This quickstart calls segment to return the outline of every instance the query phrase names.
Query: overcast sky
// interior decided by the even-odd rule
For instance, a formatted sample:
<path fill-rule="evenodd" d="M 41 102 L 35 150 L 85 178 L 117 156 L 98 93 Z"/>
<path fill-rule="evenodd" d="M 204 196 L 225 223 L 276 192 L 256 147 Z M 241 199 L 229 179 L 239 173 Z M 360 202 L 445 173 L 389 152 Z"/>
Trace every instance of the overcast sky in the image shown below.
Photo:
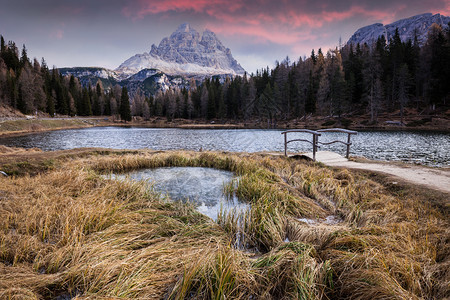
<path fill-rule="evenodd" d="M 230 48 L 235 59 L 250 73 L 266 66 L 272 67 L 277 59 L 281 61 L 287 56 L 296 61 L 300 56 L 309 56 L 312 50 L 321 47 L 324 51 L 338 45 L 340 37 L 345 43 L 355 31 L 361 27 L 375 23 L 387 24 L 399 19 L 428 12 L 450 16 L 450 0 L 359 0 L 347 1 L 325 0 L 136 0 L 28 0 L 0 0 L 0 32 L 7 40 L 14 40 L 20 49 L 25 43 L 30 57 L 45 58 L 49 66 L 65 67 L 80 66 L 99 66 L 115 69 L 126 59 L 137 53 L 148 52 L 152 44 L 158 45 L 162 38 L 170 35 L 181 24 L 186 22 L 200 32 L 207 28 L 214 32 L 226 47 Z"/>

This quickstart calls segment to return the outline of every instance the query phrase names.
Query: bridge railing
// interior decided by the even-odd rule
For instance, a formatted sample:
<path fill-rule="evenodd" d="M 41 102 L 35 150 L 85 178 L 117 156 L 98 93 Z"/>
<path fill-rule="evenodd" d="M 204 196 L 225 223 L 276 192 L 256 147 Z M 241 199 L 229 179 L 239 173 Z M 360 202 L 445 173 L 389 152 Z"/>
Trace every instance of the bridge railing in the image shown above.
<path fill-rule="evenodd" d="M 327 145 L 335 143 L 341 143 L 347 146 L 346 153 L 346 157 L 348 160 L 350 151 L 350 146 L 352 145 L 351 140 L 351 135 L 355 135 L 358 133 L 355 131 L 345 129 L 337 128 L 328 128 L 330 129 L 326 129 L 316 130 L 319 132 L 331 132 L 346 133 L 347 135 L 347 142 L 342 141 L 338 140 L 333 141 L 329 142 L 318 142 L 318 143 L 323 145 Z"/>
<path fill-rule="evenodd" d="M 289 130 L 281 132 L 281 134 L 284 134 L 284 155 L 287 156 L 287 144 L 291 142 L 297 141 L 301 141 L 310 143 L 313 147 L 313 161 L 315 161 L 316 152 L 318 148 L 320 148 L 319 144 L 326 145 L 337 143 L 341 143 L 347 146 L 346 158 L 350 158 L 349 157 L 351 142 L 351 135 L 355 135 L 358 133 L 355 131 L 338 128 L 331 128 L 327 129 L 323 129 L 315 131 L 306 129 L 299 129 Z M 321 136 L 321 133 L 325 133 L 330 132 L 347 133 L 347 142 L 339 140 L 328 142 L 319 142 L 319 136 Z M 312 141 L 305 139 L 296 139 L 288 140 L 287 135 L 289 133 L 296 133 L 294 132 L 304 133 L 308 133 L 312 134 Z"/>
<path fill-rule="evenodd" d="M 298 141 L 308 142 L 308 143 L 312 144 L 313 148 L 313 159 L 315 162 L 315 157 L 317 150 L 320 146 L 318 146 L 318 138 L 321 134 L 319 132 L 311 130 L 305 129 L 296 129 L 292 130 L 288 130 L 280 133 L 285 135 L 284 136 L 284 155 L 287 156 L 287 144 L 291 142 Z M 296 139 L 288 140 L 287 135 L 289 133 L 294 133 L 296 132 L 304 133 L 308 133 L 312 134 L 312 141 L 306 140 L 308 139 Z"/>

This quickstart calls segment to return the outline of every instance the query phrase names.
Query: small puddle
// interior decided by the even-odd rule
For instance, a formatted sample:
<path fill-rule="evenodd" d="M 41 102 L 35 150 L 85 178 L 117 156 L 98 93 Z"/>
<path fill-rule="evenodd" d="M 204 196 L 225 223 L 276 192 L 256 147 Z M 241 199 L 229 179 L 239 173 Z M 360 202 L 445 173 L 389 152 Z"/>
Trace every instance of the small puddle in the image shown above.
<path fill-rule="evenodd" d="M 331 215 L 329 216 L 328 216 L 324 219 L 316 219 L 300 218 L 296 219 L 299 221 L 305 223 L 309 225 L 315 225 L 322 224 L 331 225 L 335 225 L 340 223 L 344 221 L 339 217 L 335 215 Z"/>
<path fill-rule="evenodd" d="M 189 201 L 193 203 L 198 211 L 216 221 L 221 208 L 225 211 L 228 212 L 234 209 L 237 213 L 247 210 L 250 206 L 249 204 L 239 201 L 236 196 L 228 197 L 224 194 L 224 186 L 228 184 L 236 177 L 232 172 L 210 168 L 198 167 L 168 167 L 166 168 L 147 169 L 127 173 L 127 174 L 113 175 L 110 177 L 120 179 L 145 180 L 153 184 L 154 189 L 163 194 L 167 194 L 172 200 L 179 200 L 184 202 Z"/>

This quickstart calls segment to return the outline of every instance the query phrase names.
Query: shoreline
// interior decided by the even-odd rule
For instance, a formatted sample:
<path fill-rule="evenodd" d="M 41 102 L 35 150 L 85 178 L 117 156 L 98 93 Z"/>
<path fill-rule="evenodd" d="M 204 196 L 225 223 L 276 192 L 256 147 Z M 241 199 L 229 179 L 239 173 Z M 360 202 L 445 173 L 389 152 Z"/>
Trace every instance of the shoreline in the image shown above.
<path fill-rule="evenodd" d="M 421 186 L 434 191 L 445 194 L 450 194 L 450 191 L 447 184 L 443 184 L 450 176 L 450 167 L 432 167 L 425 165 L 419 165 L 396 161 L 380 161 L 359 157 L 352 157 L 349 160 L 342 158 L 346 162 L 331 160 L 331 162 L 325 161 L 318 161 L 318 163 L 329 167 L 333 169 L 348 169 L 355 173 L 359 172 L 377 174 L 389 185 L 397 185 L 397 181 L 402 185 L 413 187 Z M 199 153 L 198 151 L 184 150 L 163 150 L 141 149 L 118 149 L 97 147 L 79 148 L 45 151 L 35 148 L 30 149 L 10 147 L 0 145 L 0 163 L 0 170 L 6 166 L 17 164 L 23 162 L 43 163 L 44 169 L 48 166 L 43 162 L 51 160 L 65 159 L 69 157 L 82 157 L 100 153 L 104 155 L 110 155 L 116 153 L 138 155 L 145 152 L 153 154 L 162 153 L 171 153 L 186 152 Z M 204 153 L 211 153 L 231 155 L 251 155 L 263 157 L 271 157 L 276 158 L 285 156 L 280 152 L 257 152 L 213 151 L 207 151 Z M 303 155 L 298 155 L 291 157 L 300 162 L 311 162 L 310 159 L 305 159 Z M 432 182 L 431 183 L 426 180 L 430 176 L 435 178 L 438 183 Z M 391 183 L 392 179 L 396 179 L 394 183 Z M 425 178 L 416 179 L 421 176 Z"/>
<path fill-rule="evenodd" d="M 126 123 L 115 121 L 105 117 L 90 117 L 83 118 L 77 117 L 73 118 L 67 117 L 61 118 L 46 118 L 20 119 L 0 121 L 0 138 L 12 137 L 59 130 L 89 128 L 92 127 L 126 127 L 149 128 L 169 128 L 192 129 L 277 129 L 281 130 L 300 129 L 306 128 L 313 130 L 338 127 L 358 131 L 414 131 L 431 132 L 450 133 L 450 126 L 414 126 L 416 127 L 390 125 L 368 126 L 321 126 L 319 121 L 305 123 L 293 122 L 281 122 L 273 127 L 261 126 L 261 123 L 256 122 L 240 123 L 214 122 L 202 120 L 193 120 L 177 119 L 170 121 L 160 118 L 155 118 L 148 121 L 136 120 Z"/>

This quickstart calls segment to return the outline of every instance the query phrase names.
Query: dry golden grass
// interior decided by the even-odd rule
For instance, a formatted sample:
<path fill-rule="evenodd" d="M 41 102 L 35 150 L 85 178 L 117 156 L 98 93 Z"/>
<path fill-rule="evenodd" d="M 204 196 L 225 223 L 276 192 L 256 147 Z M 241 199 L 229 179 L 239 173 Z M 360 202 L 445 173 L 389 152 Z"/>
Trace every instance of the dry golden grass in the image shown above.
<path fill-rule="evenodd" d="M 78 128 L 89 127 L 93 125 L 96 120 L 89 119 L 81 119 L 23 119 L 9 120 L 1 122 L 0 131 L 0 136 L 16 135 L 21 134 L 26 134 L 32 132 L 53 130 L 74 128 Z"/>
<path fill-rule="evenodd" d="M 79 299 L 97 298 L 244 299 L 442 299 L 450 296 L 450 227 L 445 215 L 426 203 L 426 198 L 408 193 L 393 193 L 364 175 L 326 168 L 316 164 L 267 155 L 177 151 L 159 152 L 138 151 L 134 153 L 104 153 L 64 158 L 50 170 L 35 176 L 0 177 L 0 298 L 21 299 L 42 299 L 76 295 Z M 251 210 L 241 214 L 221 212 L 216 223 L 196 211 L 191 205 L 162 199 L 143 182 L 122 181 L 105 179 L 100 174 L 169 166 L 197 166 L 218 168 L 235 172 L 239 177 L 238 184 L 225 187 L 228 193 L 235 193 L 242 199 L 251 203 Z M 323 218 L 334 214 L 343 220 L 338 224 L 327 224 Z M 314 224 L 303 223 L 299 218 L 315 220 Z M 260 250 L 256 253 L 248 252 L 248 248 Z"/>
<path fill-rule="evenodd" d="M 33 148 L 29 149 L 13 147 L 9 147 L 2 145 L 0 145 L 0 155 L 9 154 L 18 154 L 26 152 L 28 153 L 33 152 L 39 152 L 43 150 L 41 150 L 37 148 Z"/>

